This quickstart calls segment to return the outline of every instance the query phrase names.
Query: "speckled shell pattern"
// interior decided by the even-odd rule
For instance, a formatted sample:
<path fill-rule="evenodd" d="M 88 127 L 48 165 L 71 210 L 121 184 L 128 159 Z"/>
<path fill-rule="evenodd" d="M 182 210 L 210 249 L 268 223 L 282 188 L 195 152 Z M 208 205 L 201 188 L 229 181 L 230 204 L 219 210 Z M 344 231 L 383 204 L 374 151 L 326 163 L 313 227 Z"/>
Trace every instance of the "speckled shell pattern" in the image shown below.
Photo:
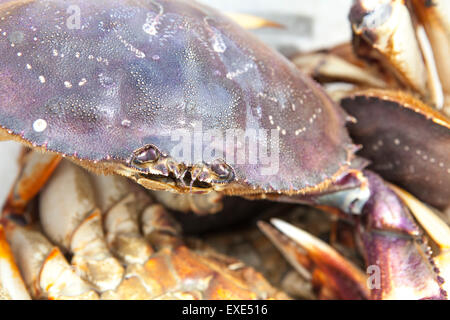
<path fill-rule="evenodd" d="M 190 166 L 202 160 L 169 153 L 180 141 L 172 141 L 171 135 L 179 129 L 192 132 L 201 125 L 203 132 L 214 128 L 224 134 L 229 129 L 263 129 L 268 131 L 269 147 L 274 143 L 270 133 L 274 128 L 279 134 L 279 169 L 272 175 L 260 175 L 261 164 L 232 164 L 237 181 L 242 181 L 251 186 L 269 190 L 300 190 L 319 185 L 334 176 L 348 164 L 353 154 L 353 145 L 345 128 L 346 114 L 329 99 L 321 88 L 301 73 L 281 55 L 264 45 L 252 35 L 216 11 L 192 1 L 163 0 L 75 1 L 50 0 L 46 1 L 0 1 L 0 127 L 33 145 L 87 161 L 114 161 L 126 164 L 134 150 L 151 143 L 176 160 Z"/>

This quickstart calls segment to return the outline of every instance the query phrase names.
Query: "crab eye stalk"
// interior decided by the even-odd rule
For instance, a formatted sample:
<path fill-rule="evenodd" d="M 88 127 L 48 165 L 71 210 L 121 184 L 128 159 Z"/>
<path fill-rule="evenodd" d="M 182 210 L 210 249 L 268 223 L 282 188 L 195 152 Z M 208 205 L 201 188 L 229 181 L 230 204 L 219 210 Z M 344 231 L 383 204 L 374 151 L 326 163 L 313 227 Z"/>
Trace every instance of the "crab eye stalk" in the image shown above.
<path fill-rule="evenodd" d="M 156 147 L 152 145 L 148 145 L 136 151 L 133 160 L 134 163 L 139 164 L 143 164 L 156 162 L 160 157 L 161 153 L 160 152 Z"/>

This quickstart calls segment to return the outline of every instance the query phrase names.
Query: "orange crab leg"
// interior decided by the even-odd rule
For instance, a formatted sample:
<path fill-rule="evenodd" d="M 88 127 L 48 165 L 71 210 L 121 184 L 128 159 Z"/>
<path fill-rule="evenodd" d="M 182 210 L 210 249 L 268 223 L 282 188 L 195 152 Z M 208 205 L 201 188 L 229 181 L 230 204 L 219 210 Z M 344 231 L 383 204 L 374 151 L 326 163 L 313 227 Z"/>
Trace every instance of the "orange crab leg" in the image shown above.
<path fill-rule="evenodd" d="M 22 214 L 26 206 L 42 188 L 58 165 L 62 158 L 58 155 L 54 154 L 43 154 L 37 151 L 31 151 L 24 154 L 22 160 L 22 168 L 18 178 L 12 188 L 3 210 L 4 215 L 9 213 Z"/>

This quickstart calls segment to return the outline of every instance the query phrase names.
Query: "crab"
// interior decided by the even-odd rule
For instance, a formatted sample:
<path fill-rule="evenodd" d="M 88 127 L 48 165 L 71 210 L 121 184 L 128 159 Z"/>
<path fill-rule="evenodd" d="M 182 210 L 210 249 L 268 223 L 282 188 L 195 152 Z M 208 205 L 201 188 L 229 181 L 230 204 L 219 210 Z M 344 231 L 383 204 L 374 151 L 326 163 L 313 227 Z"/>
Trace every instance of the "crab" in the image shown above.
<path fill-rule="evenodd" d="M 0 69 L 0 134 L 3 139 L 12 139 L 45 154 L 27 161 L 4 209 L 6 235 L 13 248 L 1 257 L 14 255 L 27 286 L 38 297 L 98 297 L 121 297 L 116 290 L 125 280 L 139 278 L 152 283 L 158 280 L 155 273 L 148 279 L 140 275 L 122 277 L 121 267 L 152 261 L 148 245 L 138 246 L 147 250 L 138 262 L 127 252 L 120 252 L 132 237 L 143 243 L 136 225 L 117 226 L 110 209 L 104 219 L 106 244 L 98 235 L 102 214 L 93 212 L 89 202 L 81 201 L 82 213 L 78 212 L 76 203 L 64 200 L 71 185 L 45 186 L 41 197 L 40 224 L 49 241 L 39 232 L 27 238 L 13 217 L 30 209 L 30 202 L 49 180 L 64 180 L 57 173 L 73 163 L 97 174 L 125 176 L 150 190 L 192 195 L 213 194 L 312 205 L 330 210 L 355 225 L 355 234 L 369 269 L 378 270 L 379 284 L 368 289 L 365 274 L 332 248 L 281 220 L 273 220 L 273 226 L 261 222 L 260 227 L 300 272 L 313 275 L 316 283 L 324 286 L 321 297 L 390 299 L 447 299 L 444 280 L 448 275 L 448 226 L 408 195 L 383 181 L 377 174 L 365 169 L 367 161 L 354 155 L 358 148 L 352 141 L 345 126 L 352 118 L 334 102 L 318 84 L 283 57 L 216 10 L 194 2 L 178 0 L 116 1 L 36 1 L 0 1 L 0 54 L 2 58 Z M 190 293 L 207 290 L 213 297 L 227 298 L 222 288 L 208 291 L 218 270 L 209 261 L 203 261 L 207 266 L 194 265 L 204 277 L 192 284 L 191 265 L 180 267 L 179 279 L 188 279 L 173 290 L 189 291 L 191 298 L 203 295 Z M 60 250 L 73 253 L 72 264 L 80 269 L 81 279 L 75 279 L 62 255 Z M 46 266 L 51 260 L 66 278 L 53 279 Z M 42 244 L 40 254 L 33 257 L 30 252 L 35 235 Z M 58 203 L 74 207 L 76 218 L 58 210 Z M 188 206 L 198 207 L 195 203 L 216 204 L 213 198 L 195 198 Z M 440 251 L 431 255 L 424 229 Z M 79 293 L 67 292 L 65 284 L 72 282 Z M 168 248 L 175 248 L 175 259 L 182 247 L 169 241 Z M 113 260 L 107 249 L 113 250 L 122 261 Z M 99 189 L 107 190 L 112 183 L 104 180 Z M 81 192 L 91 193 L 87 184 L 80 183 Z M 9 274 L 18 272 L 9 258 Z M 274 294 L 252 294 L 244 297 L 269 297 Z M 246 141 L 250 141 L 248 158 L 244 157 Z M 450 134 L 445 130 L 439 134 L 444 139 Z M 51 243 L 57 244 L 62 250 L 52 249 Z M 447 164 L 448 158 L 436 160 Z M 37 264 L 26 259 L 40 259 Z"/>

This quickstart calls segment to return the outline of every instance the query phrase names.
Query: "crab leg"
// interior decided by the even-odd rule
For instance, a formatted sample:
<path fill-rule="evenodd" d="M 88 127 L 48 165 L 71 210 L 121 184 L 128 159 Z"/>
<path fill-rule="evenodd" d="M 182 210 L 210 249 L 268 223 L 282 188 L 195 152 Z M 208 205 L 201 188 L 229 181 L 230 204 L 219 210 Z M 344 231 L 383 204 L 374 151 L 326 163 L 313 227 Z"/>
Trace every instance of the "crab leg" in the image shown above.
<path fill-rule="evenodd" d="M 111 209 L 107 214 L 105 218 L 106 241 L 114 254 L 122 259 L 126 264 L 140 263 L 142 264 L 146 262 L 155 251 L 140 233 L 139 226 L 139 212 L 136 201 L 136 196 L 132 193 L 126 197 Z"/>
<path fill-rule="evenodd" d="M 96 299 L 98 296 L 90 285 L 79 276 L 68 263 L 64 256 L 58 248 L 53 246 L 44 236 L 37 231 L 22 227 L 9 223 L 6 230 L 8 239 L 11 243 L 12 249 L 25 282 L 31 294 L 34 298 L 61 299 Z"/>
<path fill-rule="evenodd" d="M 28 152 L 25 152 L 21 160 L 24 164 L 18 178 L 13 186 L 4 208 L 4 215 L 9 213 L 20 214 L 24 212 L 26 206 L 35 196 L 45 184 L 54 170 L 55 170 L 61 159 L 61 157 L 55 154 L 48 153 L 44 154 L 38 151 L 32 150 Z"/>
<path fill-rule="evenodd" d="M 312 77 L 323 82 L 330 80 L 347 82 L 379 88 L 385 88 L 389 85 L 382 79 L 369 70 L 367 66 L 363 65 L 356 65 L 344 58 L 331 53 L 323 52 L 314 52 L 307 54 L 299 54 L 291 60 L 298 68 Z"/>
<path fill-rule="evenodd" d="M 72 262 L 78 273 L 88 280 L 101 292 L 113 289 L 121 282 L 124 271 L 122 265 L 110 253 L 104 237 L 100 211 L 96 209 L 95 192 L 89 179 L 89 175 L 82 169 L 69 162 L 65 161 L 60 165 L 51 178 L 48 185 L 43 189 L 40 198 L 40 218 L 43 229 L 53 243 L 57 244 L 66 251 L 70 251 L 74 254 Z"/>
<path fill-rule="evenodd" d="M 7 243 L 2 224 L 0 226 L 0 300 L 6 299 L 21 300 L 26 300 L 30 299 L 30 298 L 15 262 L 14 258 L 8 243 Z"/>
<path fill-rule="evenodd" d="M 450 204 L 450 166 L 448 160 L 450 156 L 450 120 L 412 95 L 405 92 L 382 89 L 348 89 L 340 90 L 330 86 L 330 95 L 352 116 L 358 120 L 348 125 L 349 132 L 354 142 L 364 146 L 358 154 L 372 162 L 370 168 L 381 175 L 387 180 L 392 182 L 411 192 L 420 199 L 441 210 L 445 210 Z M 345 80 L 346 69 L 341 66 L 333 66 L 338 72 L 333 75 L 335 81 Z M 319 73 L 313 75 L 320 80 L 327 75 L 323 69 L 314 69 Z M 299 56 L 295 61 L 308 64 L 308 60 Z M 339 46 L 329 52 L 339 52 Z M 325 55 L 326 61 L 331 63 L 332 59 Z M 357 79 L 351 79 L 352 82 L 357 83 Z M 361 88 L 368 84 L 360 84 Z M 314 64 L 308 66 L 314 68 Z"/>
<path fill-rule="evenodd" d="M 450 24 L 449 20 L 450 10 L 450 6 L 448 1 L 440 0 L 427 1 L 413 0 L 412 2 L 415 12 L 425 29 L 433 51 L 433 55 L 436 65 L 440 67 L 436 69 L 445 95 L 446 105 L 450 105 L 450 63 L 448 58 L 448 54 L 450 51 Z"/>

